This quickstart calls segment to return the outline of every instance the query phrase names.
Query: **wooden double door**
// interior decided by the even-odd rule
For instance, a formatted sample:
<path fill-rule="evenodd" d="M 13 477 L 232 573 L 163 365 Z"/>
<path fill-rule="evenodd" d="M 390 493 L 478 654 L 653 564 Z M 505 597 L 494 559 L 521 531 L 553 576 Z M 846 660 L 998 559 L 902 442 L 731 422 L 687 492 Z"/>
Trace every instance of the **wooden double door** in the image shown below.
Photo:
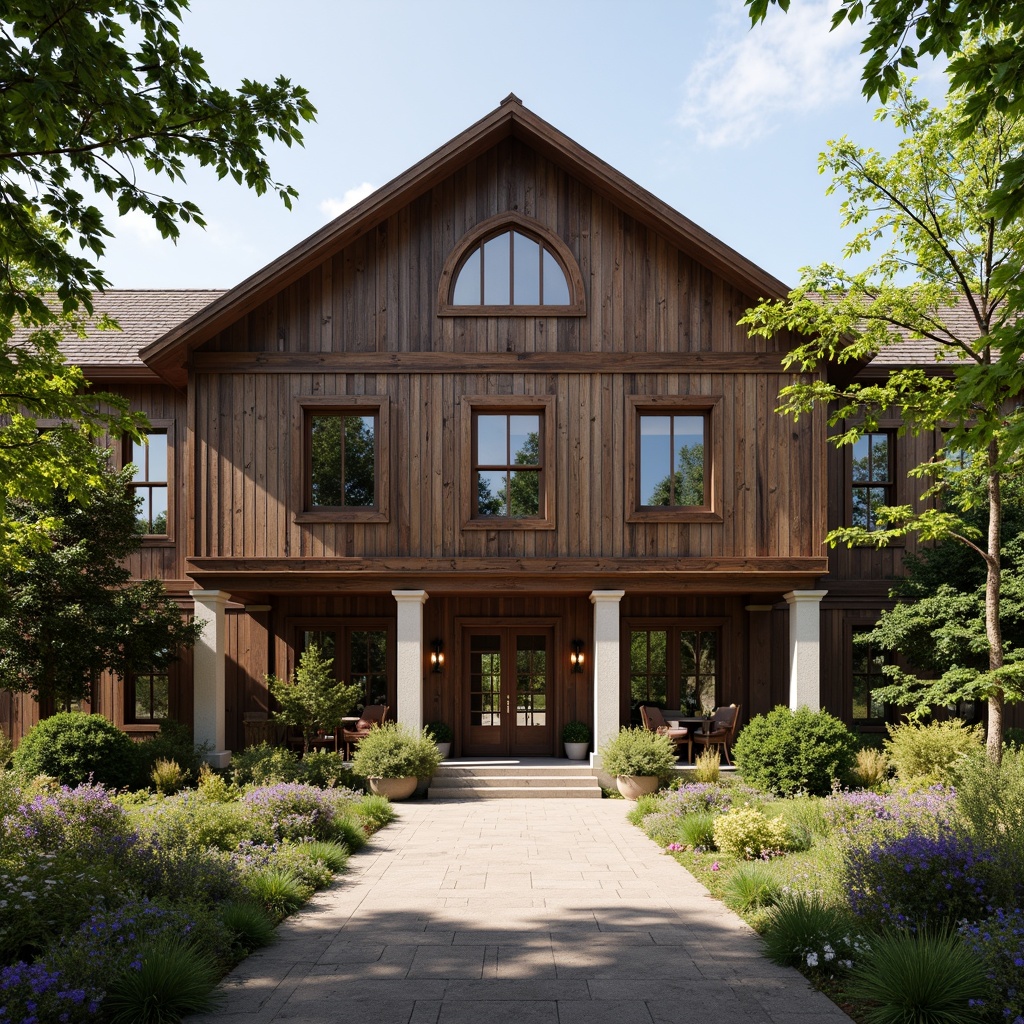
<path fill-rule="evenodd" d="M 518 622 L 513 625 L 466 625 L 461 630 L 461 662 L 463 722 L 463 753 L 474 756 L 535 755 L 549 756 L 553 753 L 554 717 L 554 629 L 553 625 Z"/>

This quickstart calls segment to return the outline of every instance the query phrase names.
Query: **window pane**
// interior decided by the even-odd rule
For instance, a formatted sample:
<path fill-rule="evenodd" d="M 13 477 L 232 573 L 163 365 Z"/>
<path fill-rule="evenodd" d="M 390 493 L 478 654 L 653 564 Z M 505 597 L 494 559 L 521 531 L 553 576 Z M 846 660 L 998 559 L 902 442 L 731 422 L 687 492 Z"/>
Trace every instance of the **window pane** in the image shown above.
<path fill-rule="evenodd" d="M 484 305 L 510 305 L 510 232 L 506 232 L 486 242 L 483 247 L 484 271 Z"/>
<path fill-rule="evenodd" d="M 518 305 L 540 305 L 540 257 L 541 249 L 539 243 L 514 231 L 514 303 Z"/>
<path fill-rule="evenodd" d="M 366 507 L 375 505 L 375 416 L 346 416 L 345 421 L 344 485 L 344 500 L 346 506 Z"/>
<path fill-rule="evenodd" d="M 132 440 L 130 448 L 130 461 L 136 467 L 132 477 L 132 481 L 145 481 L 147 478 L 146 474 L 147 456 L 147 448 L 145 444 L 137 441 Z"/>
<path fill-rule="evenodd" d="M 544 249 L 543 258 L 544 305 L 570 305 L 570 298 L 568 284 L 562 269 L 552 254 Z"/>
<path fill-rule="evenodd" d="M 852 481 L 857 482 L 865 482 L 870 481 L 870 452 L 871 448 L 869 435 L 864 435 L 856 440 L 853 445 L 852 460 Z"/>
<path fill-rule="evenodd" d="M 501 665 L 500 660 L 501 636 L 472 636 L 470 643 L 470 723 L 475 726 L 500 726 Z"/>
<path fill-rule="evenodd" d="M 312 417 L 311 434 L 311 501 L 313 506 L 337 507 L 342 505 L 341 478 L 341 417 L 336 415 Z"/>
<path fill-rule="evenodd" d="M 164 719 L 169 717 L 169 693 L 168 676 L 160 674 L 152 676 L 152 719 Z"/>
<path fill-rule="evenodd" d="M 640 420 L 640 499 L 643 506 L 662 506 L 670 504 L 671 443 L 670 430 L 672 417 L 643 415 Z"/>
<path fill-rule="evenodd" d="M 886 482 L 890 479 L 889 470 L 889 458 L 888 454 L 889 444 L 888 434 L 873 434 L 869 436 L 871 444 L 871 466 L 872 474 L 871 478 L 873 482 Z"/>
<path fill-rule="evenodd" d="M 704 480 L 704 418 L 692 416 L 674 416 L 673 421 L 676 452 L 674 491 L 674 504 L 680 506 L 700 506 L 705 503 Z"/>
<path fill-rule="evenodd" d="M 539 438 L 539 415 L 513 415 L 509 417 L 510 441 L 510 448 L 513 463 L 520 465 L 540 465 Z"/>
<path fill-rule="evenodd" d="M 149 481 L 167 481 L 167 437 L 165 433 L 148 433 L 149 470 L 148 477 Z"/>
<path fill-rule="evenodd" d="M 507 516 L 506 497 L 506 473 L 497 471 L 482 471 L 477 473 L 477 514 L 483 516 Z"/>
<path fill-rule="evenodd" d="M 136 490 L 136 497 L 139 499 L 137 517 L 135 523 L 135 533 L 138 535 L 147 535 L 150 531 L 150 488 L 140 488 Z"/>
<path fill-rule="evenodd" d="M 481 305 L 480 282 L 480 250 L 476 249 L 462 267 L 457 278 L 453 294 L 453 305 Z"/>
<path fill-rule="evenodd" d="M 333 659 L 336 654 L 336 636 L 334 631 L 316 631 L 308 630 L 303 632 L 303 651 L 313 644 L 318 647 L 322 656 Z"/>
<path fill-rule="evenodd" d="M 151 516 L 149 532 L 154 535 L 167 535 L 168 507 L 168 491 L 166 487 L 152 487 L 150 491 L 150 500 Z"/>
<path fill-rule="evenodd" d="M 516 517 L 538 516 L 539 508 L 539 490 L 540 472 L 535 470 L 517 470 L 511 472 L 510 497 L 510 515 Z"/>
<path fill-rule="evenodd" d="M 476 419 L 477 435 L 477 464 L 483 466 L 504 466 L 508 464 L 508 438 L 507 434 L 509 417 L 505 414 L 491 415 L 479 414 Z"/>

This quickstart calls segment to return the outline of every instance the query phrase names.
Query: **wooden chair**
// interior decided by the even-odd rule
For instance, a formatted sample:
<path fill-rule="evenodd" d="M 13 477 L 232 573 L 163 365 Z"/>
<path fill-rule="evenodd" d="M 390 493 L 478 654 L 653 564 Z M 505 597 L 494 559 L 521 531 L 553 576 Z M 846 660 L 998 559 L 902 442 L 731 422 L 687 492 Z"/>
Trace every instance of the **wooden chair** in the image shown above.
<path fill-rule="evenodd" d="M 678 754 L 684 744 L 687 746 L 687 759 L 692 762 L 692 739 L 689 728 L 683 727 L 669 727 L 660 708 L 641 705 L 640 710 L 641 716 L 645 729 L 663 735 L 667 735 L 674 745 Z"/>
<path fill-rule="evenodd" d="M 281 723 L 271 720 L 266 712 L 242 712 L 243 723 L 244 747 L 248 748 L 262 743 L 266 743 L 272 746 L 280 746 L 284 744 L 287 728 Z"/>
<path fill-rule="evenodd" d="M 370 705 L 364 707 L 358 720 L 352 728 L 342 727 L 341 732 L 341 738 L 344 745 L 344 755 L 346 760 L 350 759 L 351 747 L 368 735 L 371 729 L 382 724 L 386 719 L 389 707 L 385 705 Z"/>
<path fill-rule="evenodd" d="M 740 718 L 741 706 L 734 704 L 717 708 L 711 721 L 708 732 L 695 734 L 693 738 L 699 744 L 704 745 L 705 749 L 713 746 L 722 749 L 728 764 L 732 764 L 729 754 L 729 748 L 735 737 Z"/>

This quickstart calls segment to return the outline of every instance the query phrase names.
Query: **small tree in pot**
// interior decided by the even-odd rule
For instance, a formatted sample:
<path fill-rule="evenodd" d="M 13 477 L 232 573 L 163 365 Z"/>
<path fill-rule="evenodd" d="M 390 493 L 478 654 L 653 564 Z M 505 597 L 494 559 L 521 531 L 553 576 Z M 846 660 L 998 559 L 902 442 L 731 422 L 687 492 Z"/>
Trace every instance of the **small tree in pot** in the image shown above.
<path fill-rule="evenodd" d="M 668 737 L 639 727 L 623 729 L 601 747 L 599 752 L 602 768 L 615 777 L 620 793 L 629 800 L 636 800 L 639 796 L 655 792 L 660 782 L 668 780 L 673 774 L 677 757 L 674 745 Z"/>
<path fill-rule="evenodd" d="M 344 717 L 353 710 L 363 693 L 362 687 L 356 684 L 348 686 L 334 678 L 332 670 L 333 658 L 324 657 L 316 644 L 310 644 L 303 653 L 290 681 L 284 681 L 273 675 L 266 677 L 268 686 L 280 709 L 274 713 L 274 719 L 302 729 L 305 753 L 309 751 L 311 742 L 317 732 L 335 729 Z"/>

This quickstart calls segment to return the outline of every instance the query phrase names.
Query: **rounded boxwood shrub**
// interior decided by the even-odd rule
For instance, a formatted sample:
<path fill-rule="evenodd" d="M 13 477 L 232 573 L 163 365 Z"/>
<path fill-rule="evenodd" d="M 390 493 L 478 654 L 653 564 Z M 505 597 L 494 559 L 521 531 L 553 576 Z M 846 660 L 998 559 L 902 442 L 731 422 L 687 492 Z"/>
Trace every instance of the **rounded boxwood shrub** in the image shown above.
<path fill-rule="evenodd" d="M 803 706 L 795 710 L 781 705 L 766 715 L 755 716 L 742 731 L 734 746 L 734 760 L 744 781 L 766 792 L 787 796 L 803 790 L 811 795 L 824 796 L 830 793 L 834 780 L 845 786 L 849 780 L 856 762 L 857 741 L 855 737 L 841 721 L 825 711 L 813 711 Z"/>
<path fill-rule="evenodd" d="M 29 776 L 49 775 L 63 785 L 75 787 L 91 780 L 113 788 L 131 787 L 138 784 L 142 761 L 139 746 L 101 714 L 88 715 L 77 712 L 60 712 L 41 721 L 24 737 L 14 754 L 13 763 L 15 769 Z"/>
<path fill-rule="evenodd" d="M 677 758 L 674 746 L 667 736 L 654 733 L 639 727 L 625 728 L 601 746 L 599 753 L 602 768 L 613 776 L 654 776 L 664 781 L 673 776 Z"/>

